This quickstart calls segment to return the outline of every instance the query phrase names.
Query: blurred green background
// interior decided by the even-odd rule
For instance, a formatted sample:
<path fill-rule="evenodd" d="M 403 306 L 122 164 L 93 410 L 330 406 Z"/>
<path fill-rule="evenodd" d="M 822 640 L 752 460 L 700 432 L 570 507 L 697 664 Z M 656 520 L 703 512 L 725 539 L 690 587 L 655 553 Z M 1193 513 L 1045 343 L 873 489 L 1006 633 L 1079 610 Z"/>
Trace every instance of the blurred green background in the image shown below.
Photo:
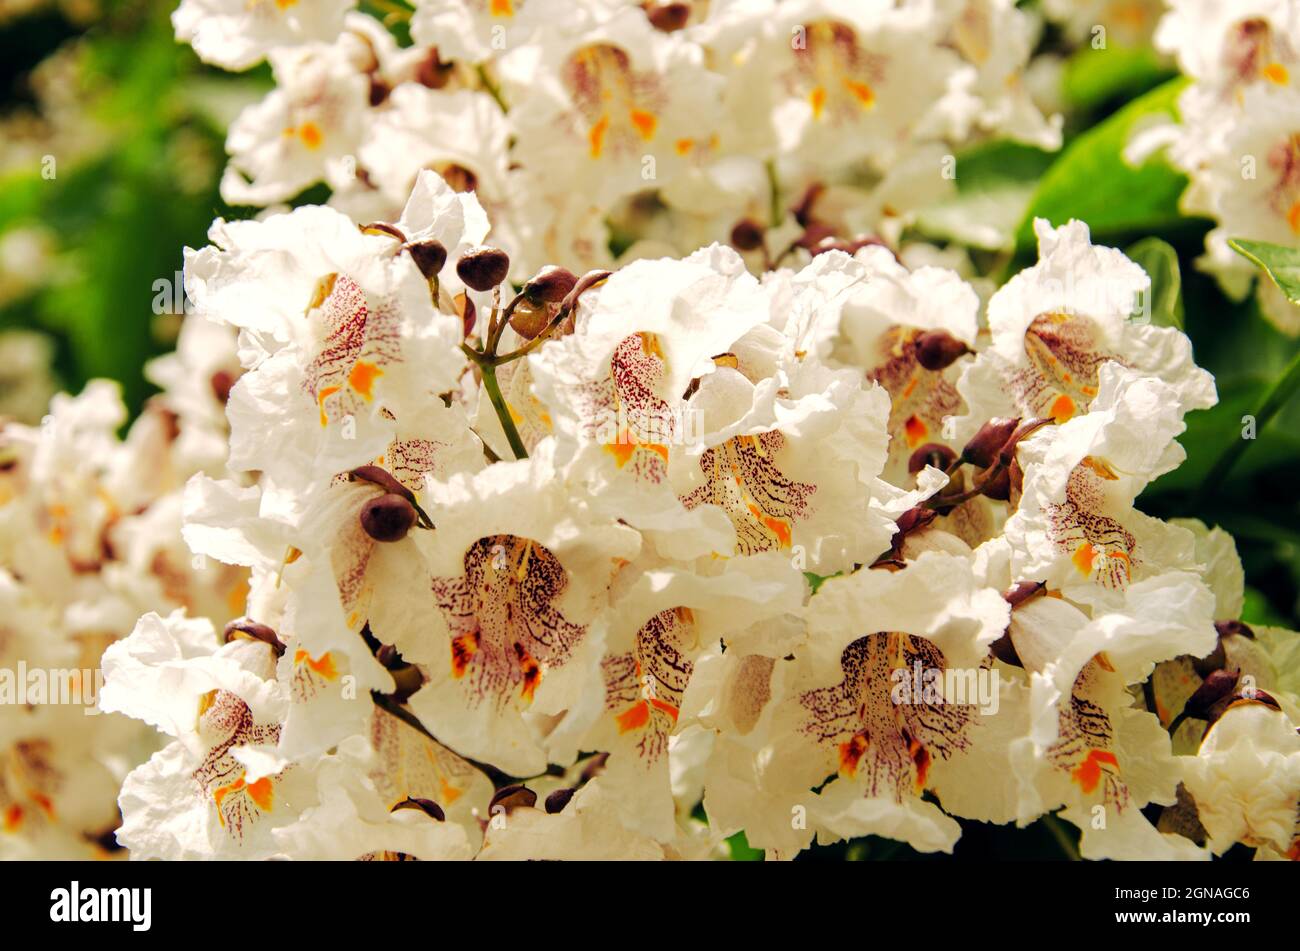
<path fill-rule="evenodd" d="M 0 0 L 0 406 L 0 412 L 37 420 L 53 387 L 76 391 L 93 376 L 117 379 L 134 413 L 152 391 L 141 373 L 147 359 L 172 347 L 180 317 L 154 308 L 160 281 L 175 282 L 185 246 L 201 246 L 213 217 L 246 217 L 252 209 L 228 209 L 218 198 L 224 131 L 239 110 L 272 88 L 266 65 L 237 76 L 204 67 L 187 47 L 175 43 L 169 21 L 173 0 Z M 1182 80 L 1147 48 L 1079 49 L 1049 26 L 1039 47 L 1060 61 L 1059 96 L 1067 118 L 1067 145 L 1059 154 L 993 142 L 959 154 L 958 209 L 996 208 L 1020 222 L 1014 252 L 973 251 L 976 264 L 1002 280 L 1034 259 L 1027 223 L 1037 213 L 1059 223 L 1074 215 L 1089 222 L 1096 241 L 1126 249 L 1153 274 L 1157 320 L 1182 325 L 1194 343 L 1197 360 L 1217 377 L 1221 404 L 1189 418 L 1186 465 L 1149 487 L 1139 505 L 1157 517 L 1194 516 L 1230 530 L 1236 538 L 1249 583 L 1245 621 L 1300 627 L 1300 399 L 1291 398 L 1300 343 L 1276 330 L 1253 301 L 1231 302 L 1194 265 L 1211 222 L 1183 217 L 1176 206 L 1185 180 L 1160 162 L 1131 170 L 1118 155 L 1133 122 L 1152 112 L 1171 109 Z M 958 846 L 958 856 L 1001 857 L 1067 855 L 1074 836 L 1052 820 L 1015 833 L 972 825 Z M 809 853 L 809 857 L 902 858 L 911 850 L 874 838 Z M 1242 446 L 1242 416 L 1279 406 L 1251 443 Z M 923 218 L 915 236 L 943 242 L 946 223 Z M 732 842 L 736 857 L 748 856 L 742 835 Z"/>

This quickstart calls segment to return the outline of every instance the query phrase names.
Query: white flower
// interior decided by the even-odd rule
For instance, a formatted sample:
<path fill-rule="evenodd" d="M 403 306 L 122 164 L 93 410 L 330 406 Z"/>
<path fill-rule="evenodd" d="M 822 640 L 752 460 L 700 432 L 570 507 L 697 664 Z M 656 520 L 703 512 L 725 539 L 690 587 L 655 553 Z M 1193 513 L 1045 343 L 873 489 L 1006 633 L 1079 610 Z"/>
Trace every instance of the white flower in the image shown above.
<path fill-rule="evenodd" d="M 191 44 L 202 60 L 227 69 L 240 70 L 253 66 L 272 50 L 317 41 L 331 41 L 341 33 L 346 11 L 355 6 L 355 0 L 184 0 L 171 16 L 177 39 Z"/>

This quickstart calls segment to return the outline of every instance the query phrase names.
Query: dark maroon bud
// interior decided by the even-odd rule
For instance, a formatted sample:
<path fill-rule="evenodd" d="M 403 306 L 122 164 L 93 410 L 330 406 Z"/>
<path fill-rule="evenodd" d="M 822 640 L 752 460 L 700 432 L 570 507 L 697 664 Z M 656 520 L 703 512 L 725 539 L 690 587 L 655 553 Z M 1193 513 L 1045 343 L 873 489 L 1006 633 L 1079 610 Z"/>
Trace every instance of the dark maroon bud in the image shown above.
<path fill-rule="evenodd" d="M 1009 470 L 1000 466 L 982 471 L 977 477 L 976 482 L 980 487 L 981 494 L 991 499 L 999 501 L 1008 501 L 1011 493 L 1011 480 Z"/>
<path fill-rule="evenodd" d="M 764 243 L 764 229 L 751 218 L 745 218 L 736 223 L 730 234 L 730 242 L 732 246 L 741 251 L 749 252 L 762 248 Z"/>
<path fill-rule="evenodd" d="M 498 248 L 483 246 L 476 246 L 467 250 L 458 261 L 456 267 L 457 274 L 467 286 L 477 291 L 488 291 L 498 286 L 505 280 L 509 270 L 510 261 L 508 255 Z"/>
<path fill-rule="evenodd" d="M 1041 594 L 1046 592 L 1046 586 L 1044 582 L 1032 581 L 1024 581 L 1014 585 L 1003 594 L 1003 598 L 1014 608 Z"/>
<path fill-rule="evenodd" d="M 1018 667 L 1023 669 L 1024 665 L 1017 652 L 1008 630 L 990 645 L 990 651 L 995 658 L 1010 666 Z"/>
<path fill-rule="evenodd" d="M 1242 636 L 1248 639 L 1255 639 L 1254 631 L 1247 625 L 1239 620 L 1224 620 L 1214 622 L 1220 639 L 1232 635 Z"/>
<path fill-rule="evenodd" d="M 1232 695 L 1236 688 L 1240 672 L 1221 670 L 1211 672 L 1187 701 L 1185 707 L 1186 715 L 1200 719 L 1208 719 L 1211 712 L 1216 705 Z"/>
<path fill-rule="evenodd" d="M 522 297 L 512 311 L 509 322 L 511 327 L 522 337 L 528 340 L 532 340 L 545 330 L 559 309 L 546 303 L 534 304 Z"/>
<path fill-rule="evenodd" d="M 559 303 L 572 291 L 578 282 L 578 277 L 570 271 L 562 267 L 548 265 L 537 272 L 526 284 L 523 291 L 528 300 L 535 305 L 546 303 Z"/>
<path fill-rule="evenodd" d="M 266 625 L 243 618 L 230 621 L 225 627 L 223 633 L 223 642 L 228 643 L 237 639 L 246 639 L 260 641 L 271 646 L 277 657 L 285 653 L 286 647 L 279 639 L 275 631 Z"/>
<path fill-rule="evenodd" d="M 490 802 L 489 815 L 496 815 L 499 807 L 503 808 L 507 814 L 517 808 L 531 807 L 535 806 L 537 798 L 536 793 L 521 784 L 513 784 L 496 790 Z"/>
<path fill-rule="evenodd" d="M 999 451 L 997 461 L 1003 467 L 1011 468 L 1016 461 L 1016 451 L 1018 443 L 1042 427 L 1054 422 L 1053 418 L 1040 418 L 1027 421 L 1018 426 Z"/>
<path fill-rule="evenodd" d="M 404 233 L 395 226 L 391 224 L 382 222 L 374 222 L 361 226 L 360 229 L 363 233 L 373 233 L 383 234 L 397 239 L 402 242 L 407 241 Z"/>
<path fill-rule="evenodd" d="M 945 472 L 951 464 L 956 461 L 957 456 L 955 451 L 945 445 L 937 443 L 927 443 L 917 448 L 909 457 L 908 466 L 909 474 L 916 475 L 928 465 Z"/>
<path fill-rule="evenodd" d="M 426 798 L 408 797 L 404 800 L 396 804 L 389 811 L 394 812 L 400 809 L 418 809 L 435 820 L 441 822 L 446 820 L 445 812 L 437 802 Z"/>
<path fill-rule="evenodd" d="M 378 486 L 387 492 L 401 495 L 412 503 L 416 500 L 414 494 L 386 470 L 376 465 L 364 465 L 351 470 L 349 474 L 352 480 L 364 481 Z"/>
<path fill-rule="evenodd" d="M 447 254 L 445 247 L 439 242 L 435 240 L 427 240 L 414 243 L 406 246 L 407 250 L 425 278 L 431 280 L 439 275 L 446 262 Z"/>
<path fill-rule="evenodd" d="M 441 61 L 436 48 L 430 50 L 429 54 L 417 67 L 415 75 L 416 81 L 422 85 L 434 89 L 441 89 L 446 85 L 454 69 L 453 65 Z"/>
<path fill-rule="evenodd" d="M 803 248 L 815 256 L 831 250 L 835 250 L 837 241 L 833 227 L 817 222 L 813 222 L 806 227 L 803 233 L 795 243 L 799 247 Z"/>
<path fill-rule="evenodd" d="M 1019 418 L 995 417 L 984 424 L 964 447 L 962 454 L 963 459 L 982 468 L 987 468 L 994 464 L 1000 451 L 1020 424 Z"/>
<path fill-rule="evenodd" d="M 544 804 L 545 811 L 549 814 L 556 814 L 562 812 L 574 795 L 576 789 L 570 788 L 561 788 L 553 791 L 546 798 Z"/>
<path fill-rule="evenodd" d="M 220 403 L 224 404 L 228 402 L 231 391 L 236 382 L 235 375 L 225 370 L 218 370 L 212 376 L 210 381 L 213 394 Z"/>
<path fill-rule="evenodd" d="M 390 88 L 384 81 L 373 75 L 370 76 L 369 98 L 369 102 L 372 107 L 377 107 L 387 100 L 390 92 Z"/>
<path fill-rule="evenodd" d="M 364 503 L 360 513 L 360 521 L 363 528 L 370 537 L 380 542 L 395 542 L 404 538 L 417 520 L 417 514 L 414 508 L 406 498 L 395 493 L 387 493 Z"/>
<path fill-rule="evenodd" d="M 651 3 L 646 6 L 646 13 L 651 25 L 661 32 L 670 33 L 683 29 L 689 20 L 690 14 L 690 7 L 687 3 L 676 2 L 667 4 Z"/>
<path fill-rule="evenodd" d="M 611 272 L 607 270 L 597 269 L 586 272 L 577 282 L 571 291 L 566 295 L 561 304 L 561 309 L 567 312 L 571 312 L 575 310 L 579 299 L 587 290 L 609 277 Z"/>
<path fill-rule="evenodd" d="M 814 207 L 817 200 L 825 190 L 825 186 L 819 183 L 815 183 L 807 188 L 797 205 L 791 210 L 798 224 L 806 230 L 815 220 L 814 213 Z"/>
<path fill-rule="evenodd" d="M 896 523 L 896 530 L 891 539 L 891 554 L 897 557 L 901 550 L 904 541 L 908 535 L 927 526 L 937 518 L 939 513 L 932 509 L 922 506 L 917 506 L 906 511 L 899 516 Z"/>
<path fill-rule="evenodd" d="M 971 352 L 966 344 L 942 330 L 931 330 L 919 334 L 914 340 L 917 362 L 927 370 L 938 371 L 944 370 L 962 356 Z"/>
<path fill-rule="evenodd" d="M 1221 670 L 1225 667 L 1227 661 L 1225 648 L 1222 641 L 1218 641 L 1213 651 L 1203 657 L 1193 659 L 1193 667 L 1197 674 L 1206 679 L 1211 673 Z"/>

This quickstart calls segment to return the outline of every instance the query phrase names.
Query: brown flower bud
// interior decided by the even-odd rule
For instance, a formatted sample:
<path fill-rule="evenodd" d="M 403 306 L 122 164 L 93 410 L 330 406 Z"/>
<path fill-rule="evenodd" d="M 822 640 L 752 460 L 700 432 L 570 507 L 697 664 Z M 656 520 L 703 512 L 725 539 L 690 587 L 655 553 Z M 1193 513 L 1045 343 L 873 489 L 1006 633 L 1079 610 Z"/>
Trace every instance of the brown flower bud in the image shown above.
<path fill-rule="evenodd" d="M 510 261 L 508 255 L 500 249 L 486 246 L 476 246 L 467 250 L 458 261 L 456 267 L 457 274 L 468 287 L 478 291 L 488 291 L 498 286 L 505 280 L 509 270 Z"/>
<path fill-rule="evenodd" d="M 921 471 L 928 465 L 938 469 L 944 472 L 956 460 L 957 456 L 954 450 L 947 446 L 939 443 L 927 443 L 917 448 L 911 455 L 908 462 L 908 473 L 914 475 Z"/>
<path fill-rule="evenodd" d="M 437 802 L 426 798 L 408 797 L 404 800 L 396 804 L 390 809 L 390 813 L 402 809 L 418 809 L 435 820 L 441 822 L 446 820 L 445 812 Z"/>
<path fill-rule="evenodd" d="M 1000 467 L 983 470 L 977 477 L 976 482 L 980 487 L 981 493 L 988 498 L 999 501 L 1008 501 L 1011 493 L 1011 478 L 1008 469 Z"/>
<path fill-rule="evenodd" d="M 730 234 L 730 242 L 732 246 L 741 251 L 745 252 L 758 250 L 764 245 L 764 231 L 761 225 L 750 218 L 744 218 L 735 224 Z"/>
<path fill-rule="evenodd" d="M 378 497 L 368 500 L 363 506 L 360 513 L 360 521 L 363 529 L 370 537 L 380 542 L 395 542 L 404 538 L 417 520 L 416 510 L 404 496 L 394 493 L 386 493 Z"/>
<path fill-rule="evenodd" d="M 607 270 L 597 269 L 585 273 L 577 282 L 571 291 L 566 295 L 561 304 L 561 309 L 571 314 L 576 309 L 580 296 L 589 289 L 609 277 L 611 272 Z"/>
<path fill-rule="evenodd" d="M 1236 688 L 1240 672 L 1221 670 L 1209 672 L 1202 683 L 1187 701 L 1184 709 L 1187 716 L 1202 719 L 1210 719 L 1215 706 L 1232 695 Z"/>
<path fill-rule="evenodd" d="M 244 618 L 233 620 L 226 625 L 223 631 L 223 642 L 228 643 L 237 639 L 244 639 L 260 641 L 269 645 L 273 650 L 277 657 L 281 656 L 286 652 L 286 647 L 279 639 L 275 631 L 266 625 Z"/>
<path fill-rule="evenodd" d="M 930 330 L 920 334 L 914 339 L 915 352 L 918 363 L 927 370 L 936 371 L 944 370 L 962 356 L 971 352 L 966 344 L 942 330 Z"/>
<path fill-rule="evenodd" d="M 1046 592 L 1046 586 L 1044 582 L 1032 581 L 1024 581 L 1014 585 L 1004 593 L 1003 597 L 1013 609 L 1037 596 Z"/>
<path fill-rule="evenodd" d="M 990 645 L 990 651 L 995 658 L 1010 666 L 1018 667 L 1023 669 L 1024 665 L 1017 652 L 1008 630 Z"/>
<path fill-rule="evenodd" d="M 553 791 L 547 796 L 544 803 L 545 811 L 549 814 L 556 814 L 562 812 L 572 798 L 576 790 L 573 788 L 561 788 Z"/>
<path fill-rule="evenodd" d="M 562 267 L 548 265 L 539 270 L 525 285 L 523 292 L 527 299 L 535 305 L 561 302 L 574 288 L 578 282 L 578 277 L 570 271 Z"/>
<path fill-rule="evenodd" d="M 797 204 L 793 207 L 792 212 L 798 224 L 805 229 L 815 221 L 814 208 L 816 202 L 825 190 L 825 186 L 819 183 L 814 183 L 807 188 Z"/>
<path fill-rule="evenodd" d="M 521 784 L 513 784 L 496 790 L 490 802 L 489 815 L 496 815 L 498 806 L 503 808 L 507 814 L 517 808 L 533 807 L 537 799 L 536 793 Z"/>
<path fill-rule="evenodd" d="M 964 447 L 961 458 L 982 468 L 987 468 L 995 462 L 1000 451 L 1019 425 L 1019 418 L 995 417 L 984 424 Z"/>
<path fill-rule="evenodd" d="M 237 381 L 235 375 L 225 370 L 218 370 L 212 376 L 210 381 L 213 394 L 220 403 L 224 404 L 228 402 L 232 388 Z"/>
<path fill-rule="evenodd" d="M 406 249 L 424 277 L 430 280 L 438 276 L 445 264 L 447 257 L 447 252 L 445 248 L 440 242 L 431 239 L 406 245 Z"/>
<path fill-rule="evenodd" d="M 544 331 L 558 310 L 552 306 L 544 303 L 534 304 L 524 298 L 517 303 L 511 314 L 509 322 L 511 327 L 523 338 L 531 340 Z"/>
<path fill-rule="evenodd" d="M 1251 640 L 1255 638 L 1253 630 L 1243 622 L 1239 620 L 1221 620 L 1214 623 L 1220 639 L 1232 635 L 1241 636 Z"/>
<path fill-rule="evenodd" d="M 661 32 L 670 33 L 683 29 L 688 23 L 690 15 L 690 7 L 687 3 L 675 2 L 662 4 L 651 2 L 646 5 L 646 14 L 652 26 Z"/>
<path fill-rule="evenodd" d="M 350 471 L 349 476 L 353 481 L 364 481 L 378 486 L 388 492 L 400 495 L 413 504 L 416 500 L 414 493 L 402 484 L 386 470 L 376 465 L 364 465 Z"/>
<path fill-rule="evenodd" d="M 386 101 L 392 89 L 381 79 L 374 75 L 370 75 L 369 98 L 369 104 L 373 107 L 377 107 Z"/>
<path fill-rule="evenodd" d="M 455 66 L 440 59 L 437 49 L 430 49 L 428 56 L 416 67 L 415 80 L 427 88 L 440 89 L 447 85 Z"/>

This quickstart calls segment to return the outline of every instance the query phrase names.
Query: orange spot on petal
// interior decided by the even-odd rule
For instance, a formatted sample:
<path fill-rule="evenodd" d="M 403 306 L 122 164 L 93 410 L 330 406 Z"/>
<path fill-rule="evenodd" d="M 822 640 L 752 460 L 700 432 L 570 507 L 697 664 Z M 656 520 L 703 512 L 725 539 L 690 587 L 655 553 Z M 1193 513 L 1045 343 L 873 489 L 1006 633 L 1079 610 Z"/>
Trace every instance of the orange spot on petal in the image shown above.
<path fill-rule="evenodd" d="M 1073 399 L 1067 395 L 1061 394 L 1053 403 L 1049 413 L 1057 423 L 1063 423 L 1069 420 L 1075 413 L 1077 408 Z"/>
<path fill-rule="evenodd" d="M 1071 558 L 1071 560 L 1079 572 L 1084 575 L 1089 575 L 1092 570 L 1097 551 L 1090 543 L 1085 542 L 1077 549 Z"/>
<path fill-rule="evenodd" d="M 358 360 L 353 367 L 349 375 L 349 384 L 353 390 L 368 400 L 373 398 L 373 382 L 384 373 L 377 365 L 364 361 Z"/>
<path fill-rule="evenodd" d="M 649 721 L 649 705 L 643 700 L 637 702 L 631 707 L 616 716 L 617 727 L 620 734 L 628 732 L 642 727 Z"/>
<path fill-rule="evenodd" d="M 809 100 L 812 110 L 814 118 L 820 119 L 824 110 L 827 96 L 825 88 L 821 86 L 816 86 L 811 91 L 809 95 Z"/>
<path fill-rule="evenodd" d="M 917 415 L 912 415 L 904 422 L 904 433 L 909 448 L 915 448 L 923 442 L 929 433 L 928 426 Z"/>
<path fill-rule="evenodd" d="M 1118 769 L 1117 757 L 1111 752 L 1103 750 L 1091 750 L 1083 762 L 1072 771 L 1071 776 L 1074 782 L 1086 793 L 1092 793 L 1097 787 L 1100 781 L 1103 763 Z"/>
<path fill-rule="evenodd" d="M 602 153 L 604 141 L 610 121 L 608 116 L 603 116 L 589 129 L 588 136 L 591 159 L 598 159 Z"/>
<path fill-rule="evenodd" d="M 653 138 L 657 127 L 657 118 L 652 112 L 633 108 L 630 112 L 630 120 L 643 139 L 647 141 Z"/>

